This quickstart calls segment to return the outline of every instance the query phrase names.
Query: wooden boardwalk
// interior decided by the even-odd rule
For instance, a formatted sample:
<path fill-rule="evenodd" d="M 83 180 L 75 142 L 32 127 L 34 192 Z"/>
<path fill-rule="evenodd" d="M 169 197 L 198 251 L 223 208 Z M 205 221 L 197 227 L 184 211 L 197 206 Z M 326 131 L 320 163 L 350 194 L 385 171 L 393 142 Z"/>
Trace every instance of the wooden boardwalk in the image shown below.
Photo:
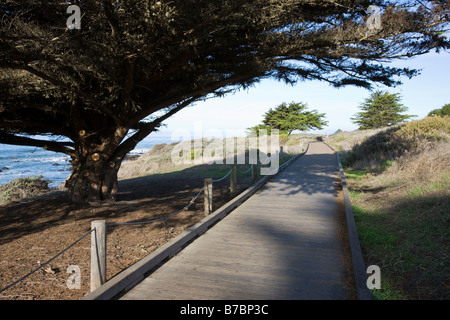
<path fill-rule="evenodd" d="M 121 297 L 121 299 L 170 299 L 184 299 L 188 300 L 205 299 L 260 299 L 264 300 L 291 299 L 345 299 L 349 297 L 345 289 L 344 249 L 339 234 L 339 227 L 342 222 L 338 217 L 336 181 L 338 177 L 338 167 L 335 154 L 324 143 L 311 143 L 308 152 L 293 163 L 271 180 L 255 194 L 221 221 L 193 242 Z"/>

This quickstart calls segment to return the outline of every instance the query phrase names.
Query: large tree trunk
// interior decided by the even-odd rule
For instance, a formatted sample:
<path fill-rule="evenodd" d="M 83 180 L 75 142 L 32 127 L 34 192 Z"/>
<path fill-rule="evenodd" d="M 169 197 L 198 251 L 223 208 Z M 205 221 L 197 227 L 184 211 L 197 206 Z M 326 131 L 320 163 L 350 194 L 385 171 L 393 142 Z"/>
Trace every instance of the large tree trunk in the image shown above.
<path fill-rule="evenodd" d="M 117 174 L 123 159 L 128 151 L 128 149 L 118 147 L 128 130 L 124 128 L 118 128 L 101 138 L 99 133 L 95 134 L 87 135 L 84 131 L 80 131 L 80 138 L 75 145 L 75 153 L 71 155 L 72 173 L 65 185 L 68 190 L 69 196 L 73 202 L 86 202 L 115 201 L 118 193 L 118 183 Z M 134 146 L 130 144 L 130 149 Z"/>
<path fill-rule="evenodd" d="M 98 153 L 93 153 L 87 157 L 72 159 L 73 170 L 70 178 L 66 181 L 66 185 L 70 197 L 73 202 L 88 202 L 111 201 L 115 201 L 118 193 L 118 183 L 117 174 L 123 159 L 113 159 L 113 160 L 106 156 Z"/>

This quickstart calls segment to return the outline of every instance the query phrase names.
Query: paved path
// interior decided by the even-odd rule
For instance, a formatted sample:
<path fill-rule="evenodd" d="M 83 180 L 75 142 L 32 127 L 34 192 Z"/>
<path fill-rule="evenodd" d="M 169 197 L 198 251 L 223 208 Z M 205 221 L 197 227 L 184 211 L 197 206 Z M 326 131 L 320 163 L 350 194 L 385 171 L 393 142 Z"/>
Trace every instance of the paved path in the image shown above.
<path fill-rule="evenodd" d="M 344 284 L 345 268 L 343 264 L 343 251 L 339 231 L 336 184 L 338 169 L 336 157 L 324 143 L 311 143 L 307 154 L 294 162 L 269 182 L 264 187 L 225 218 L 123 296 L 122 299 L 264 299 L 348 299 Z"/>

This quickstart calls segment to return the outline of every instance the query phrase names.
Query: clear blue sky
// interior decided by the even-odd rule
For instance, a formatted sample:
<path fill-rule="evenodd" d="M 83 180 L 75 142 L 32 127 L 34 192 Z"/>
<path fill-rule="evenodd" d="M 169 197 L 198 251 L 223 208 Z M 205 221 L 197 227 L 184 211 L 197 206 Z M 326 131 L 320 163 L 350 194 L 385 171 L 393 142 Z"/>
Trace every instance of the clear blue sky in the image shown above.
<path fill-rule="evenodd" d="M 326 83 L 314 81 L 297 83 L 294 87 L 274 80 L 265 80 L 251 88 L 220 98 L 211 99 L 204 102 L 200 102 L 183 110 L 164 122 L 168 126 L 161 129 L 161 134 L 170 136 L 174 130 L 183 130 L 190 133 L 195 139 L 198 135 L 207 136 L 227 135 L 227 131 L 243 137 L 246 128 L 259 124 L 262 120 L 264 113 L 284 102 L 303 102 L 309 105 L 309 109 L 315 109 L 324 114 L 329 122 L 327 127 L 319 131 L 310 131 L 313 133 L 332 134 L 338 129 L 349 131 L 357 129 L 356 125 L 351 122 L 350 118 L 359 111 L 358 106 L 371 95 L 369 90 L 352 87 L 337 89 L 333 88 Z M 376 87 L 378 89 L 401 94 L 403 104 L 409 108 L 407 113 L 417 115 L 417 119 L 423 118 L 432 110 L 441 107 L 450 102 L 450 53 L 444 52 L 439 54 L 433 53 L 407 60 L 397 61 L 391 65 L 398 67 L 408 67 L 422 70 L 420 75 L 411 79 L 406 78 L 402 79 L 403 85 L 393 88 L 382 86 Z M 146 139 L 152 139 L 154 133 Z"/>

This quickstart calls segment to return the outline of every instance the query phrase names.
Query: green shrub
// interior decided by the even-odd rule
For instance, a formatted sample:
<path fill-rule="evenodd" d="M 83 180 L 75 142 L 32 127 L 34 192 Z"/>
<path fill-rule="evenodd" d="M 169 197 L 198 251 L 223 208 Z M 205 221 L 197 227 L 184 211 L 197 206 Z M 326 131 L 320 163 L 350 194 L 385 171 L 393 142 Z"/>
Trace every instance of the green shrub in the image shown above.
<path fill-rule="evenodd" d="M 404 125 L 398 130 L 397 134 L 404 139 L 416 139 L 439 140 L 446 139 L 450 133 L 450 116 L 446 116 L 444 117 L 428 117 L 421 120 L 412 121 Z"/>
<path fill-rule="evenodd" d="M 0 202 L 13 201 L 17 201 L 27 197 L 37 196 L 50 191 L 49 184 L 52 181 L 44 179 L 42 176 L 31 177 L 17 178 L 7 183 L 0 186 Z"/>

